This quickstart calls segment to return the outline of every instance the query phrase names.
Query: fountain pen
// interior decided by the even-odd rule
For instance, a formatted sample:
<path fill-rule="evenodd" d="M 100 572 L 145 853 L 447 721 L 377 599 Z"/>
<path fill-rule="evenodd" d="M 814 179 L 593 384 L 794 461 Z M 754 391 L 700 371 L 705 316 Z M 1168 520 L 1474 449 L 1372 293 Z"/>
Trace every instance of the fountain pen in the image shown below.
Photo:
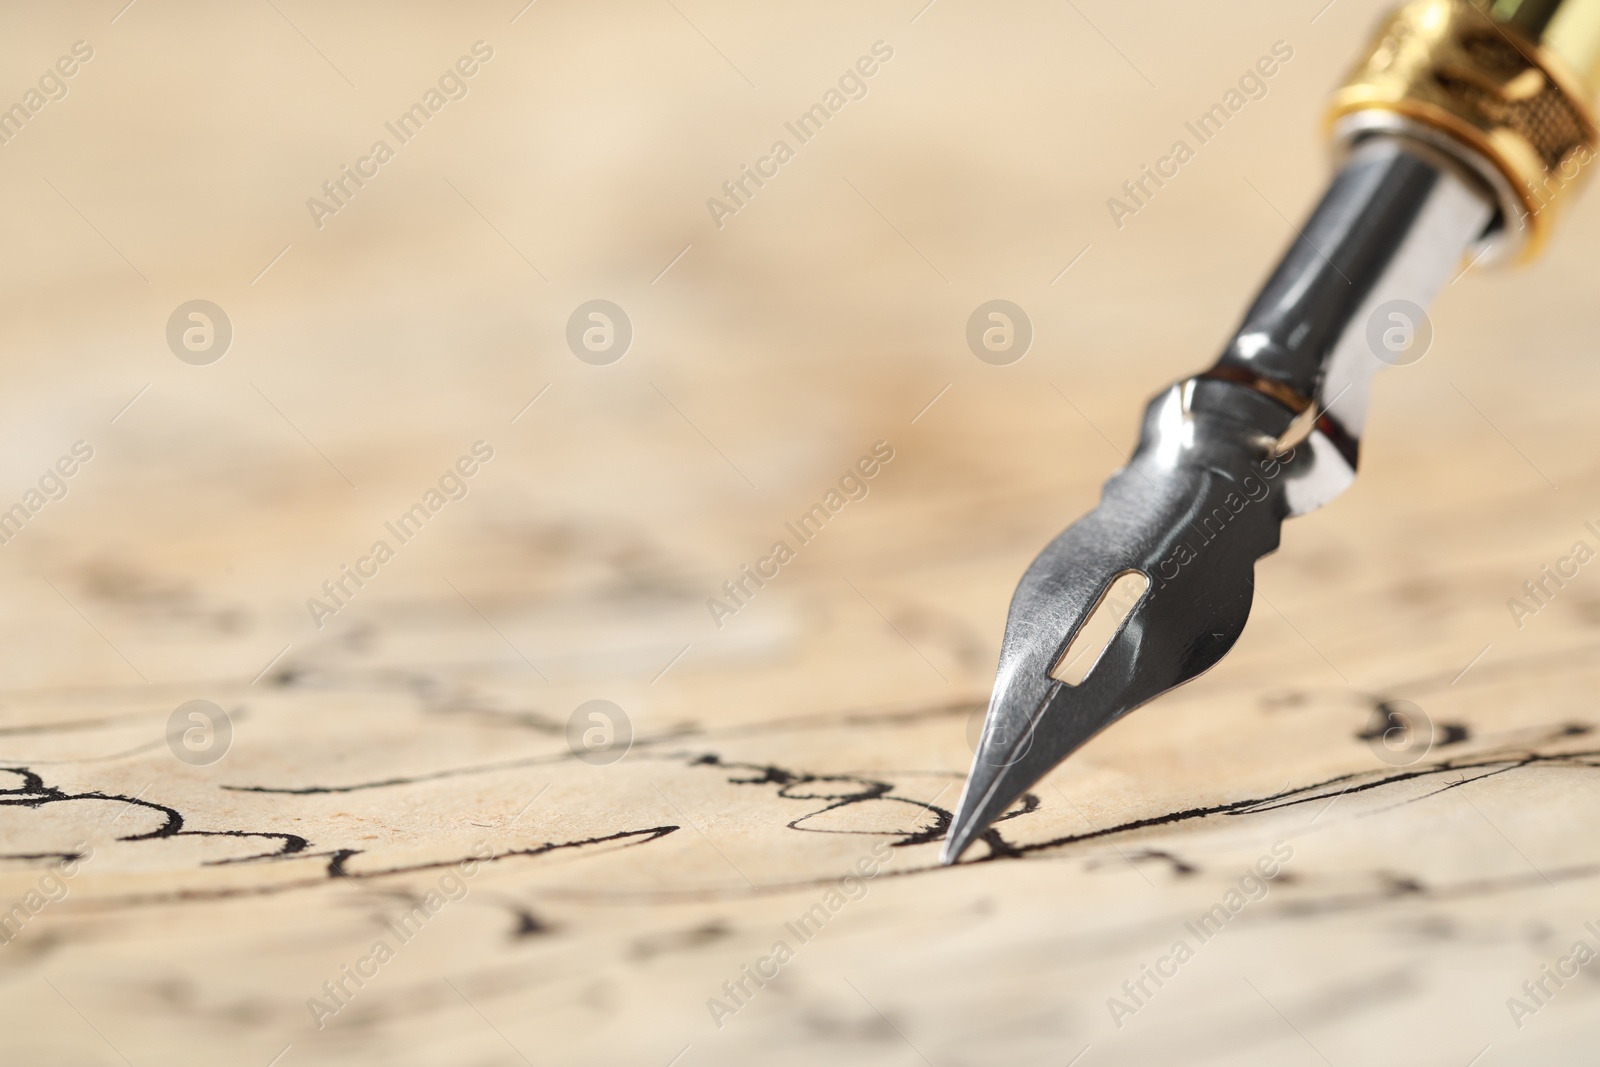
<path fill-rule="evenodd" d="M 1146 407 L 1136 452 L 1105 484 L 1098 506 L 1058 535 L 1026 570 L 1011 600 L 993 691 L 970 775 L 946 833 L 942 861 L 952 864 L 982 838 L 996 855 L 1005 849 L 991 825 L 1061 761 L 1120 717 L 1215 666 L 1239 638 L 1251 609 L 1255 561 L 1278 548 L 1281 522 L 1326 504 L 1354 481 L 1372 376 L 1379 368 L 1418 359 L 1430 327 L 1423 309 L 1446 283 L 1470 267 L 1535 256 L 1596 151 L 1597 129 L 1592 104 L 1600 68 L 1600 0 L 1416 0 L 1390 13 L 1332 101 L 1328 123 L 1336 164 L 1331 182 L 1212 367 L 1159 393 Z"/>

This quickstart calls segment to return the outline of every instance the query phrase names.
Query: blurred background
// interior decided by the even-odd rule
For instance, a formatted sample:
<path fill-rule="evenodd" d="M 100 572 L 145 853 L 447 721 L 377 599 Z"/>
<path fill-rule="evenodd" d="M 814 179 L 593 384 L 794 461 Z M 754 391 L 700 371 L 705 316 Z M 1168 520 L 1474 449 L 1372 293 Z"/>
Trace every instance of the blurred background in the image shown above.
<path fill-rule="evenodd" d="M 851 730 L 742 755 L 757 764 L 806 751 L 830 774 L 885 764 L 961 780 L 1016 577 L 1124 459 L 1148 396 L 1209 363 L 1327 179 L 1322 108 L 1386 5 L 1372 1 L 735 4 L 712 0 L 410 4 L 116 0 L 7 9 L 0 17 L 1 119 L 0 506 L 26 509 L 0 550 L 0 678 L 8 760 L 77 793 L 146 794 L 200 825 L 302 833 L 312 853 L 348 845 L 435 854 L 446 818 L 507 820 L 544 779 L 461 799 L 356 795 L 310 812 L 220 787 L 364 779 L 563 746 L 568 715 L 590 698 L 617 702 L 639 736 L 749 727 L 811 715 L 941 708 L 914 737 Z M 733 905 L 720 889 L 840 871 L 740 826 L 740 791 L 677 818 L 648 791 L 589 776 L 550 814 L 552 835 L 613 803 L 748 845 L 739 880 L 687 829 L 673 836 L 671 869 L 636 849 L 608 888 L 706 890 L 685 913 L 648 900 L 589 915 L 581 881 L 527 879 L 503 893 L 556 933 L 523 941 L 512 981 L 498 912 L 436 949 L 382 1013 L 305 1037 L 306 1000 L 339 962 L 315 950 L 351 927 L 350 904 L 251 895 L 249 870 L 214 868 L 238 896 L 191 906 L 175 895 L 218 856 L 126 854 L 108 843 L 30 951 L 0 949 L 12 1063 L 677 1062 L 1071 1062 L 1202 1062 L 1444 1062 L 1557 1062 L 1584 1028 L 1593 982 L 1569 994 L 1514 1053 L 1503 1001 L 1566 934 L 1547 897 L 1481 919 L 1479 947 L 1446 966 L 1420 934 L 1304 1011 L 1312 1049 L 1240 987 L 1237 1018 L 1197 988 L 1187 1028 L 1153 1023 L 1117 1051 L 1102 1001 L 1163 940 L 1061 943 L 1105 969 L 1067 981 L 1032 945 L 1042 929 L 1092 931 L 1118 906 L 1129 923 L 1215 898 L 1132 900 L 1159 872 L 1074 895 L 1066 872 L 907 879 L 872 906 L 878 1006 L 779 997 L 719 1031 L 702 1003 L 810 900 L 758 894 Z M 1378 380 L 1358 485 L 1333 507 L 1287 527 L 1244 640 L 1216 673 L 1105 738 L 1089 822 L 1136 813 L 1162 790 L 1141 776 L 1159 762 L 1174 789 L 1270 789 L 1373 763 L 1355 733 L 1376 696 L 1434 684 L 1429 713 L 1549 722 L 1581 717 L 1600 596 L 1580 585 L 1519 629 L 1504 602 L 1597 519 L 1592 314 L 1600 210 L 1589 196 L 1531 270 L 1462 276 L 1434 306 L 1432 352 Z M 707 605 L 881 441 L 893 457 L 768 586 L 720 621 Z M 232 714 L 235 751 L 207 771 L 181 766 L 153 741 L 174 707 L 203 697 Z M 1349 930 L 1324 926 L 1248 950 L 1311 985 L 1350 952 Z M 968 320 L 991 299 L 1021 308 L 1032 340 L 1009 360 L 982 360 L 968 342 Z M 1266 55 L 1278 68 L 1219 134 L 1201 146 L 1187 129 Z M 1195 156 L 1131 214 L 1108 204 L 1183 138 Z M 1426 828 L 1414 822 L 1381 847 L 1352 830 L 1349 864 L 1392 873 Z M 909 967 L 935 932 L 997 916 L 964 953 Z M 411 541 L 386 528 L 440 485 L 446 497 Z M 1471 661 L 1501 689 L 1438 687 Z M 64 496 L 39 480 L 82 441 Z M 1309 708 L 1315 728 L 1262 717 L 1261 708 Z M 1558 820 L 1537 864 L 1562 853 L 1572 822 Z M 1500 1012 L 1481 1039 L 1445 1023 Z M 1304 753 L 1319 729 L 1349 749 Z M 469 972 L 462 1001 L 438 979 Z"/>

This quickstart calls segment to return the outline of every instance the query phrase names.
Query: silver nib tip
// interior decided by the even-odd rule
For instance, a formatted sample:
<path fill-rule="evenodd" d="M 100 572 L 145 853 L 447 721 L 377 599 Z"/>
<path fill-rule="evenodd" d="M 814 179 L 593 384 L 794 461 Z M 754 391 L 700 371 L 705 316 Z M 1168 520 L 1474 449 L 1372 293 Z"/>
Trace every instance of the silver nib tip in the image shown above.
<path fill-rule="evenodd" d="M 1254 561 L 1277 548 L 1281 521 L 1291 510 L 1286 488 L 1311 472 L 1311 450 L 1281 459 L 1263 451 L 1259 426 L 1273 416 L 1256 405 L 1273 402 L 1226 382 L 1188 382 L 1175 386 L 1150 404 L 1138 453 L 1107 482 L 1099 506 L 1059 535 L 1028 568 L 1011 602 L 993 694 L 969 778 L 947 833 L 941 861 L 954 864 L 1026 792 L 1072 752 L 1131 710 L 1201 674 L 1220 660 L 1241 634 L 1251 608 Z M 1009 850 L 997 837 L 990 847 Z"/>

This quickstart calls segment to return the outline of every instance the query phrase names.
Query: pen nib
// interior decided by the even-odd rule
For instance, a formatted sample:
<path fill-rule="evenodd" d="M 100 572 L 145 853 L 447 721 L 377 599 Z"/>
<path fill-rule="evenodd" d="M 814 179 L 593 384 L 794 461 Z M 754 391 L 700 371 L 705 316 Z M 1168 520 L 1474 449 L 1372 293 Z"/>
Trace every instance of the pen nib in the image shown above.
<path fill-rule="evenodd" d="M 1228 383 L 1194 380 L 1174 386 L 1150 404 L 1135 457 L 1106 483 L 1100 505 L 1053 540 L 1028 568 L 1011 602 L 993 694 L 972 768 L 946 837 L 942 861 L 953 864 L 1014 801 L 1077 748 L 1129 711 L 1208 670 L 1231 648 L 1244 628 L 1252 601 L 1254 561 L 1277 548 L 1281 523 L 1316 474 L 1339 468 L 1316 448 L 1274 457 L 1274 439 L 1262 426 L 1286 428 L 1294 413 L 1252 390 Z"/>

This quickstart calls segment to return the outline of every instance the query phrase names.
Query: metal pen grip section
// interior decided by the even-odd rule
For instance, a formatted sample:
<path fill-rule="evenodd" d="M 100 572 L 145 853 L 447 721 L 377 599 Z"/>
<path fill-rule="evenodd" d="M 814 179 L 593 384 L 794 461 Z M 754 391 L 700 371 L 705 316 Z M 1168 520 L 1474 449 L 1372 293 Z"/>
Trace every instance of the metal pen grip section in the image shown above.
<path fill-rule="evenodd" d="M 1385 302 L 1404 300 L 1424 308 L 1460 266 L 1464 252 L 1488 225 L 1494 210 L 1487 191 L 1426 150 L 1398 138 L 1376 136 L 1356 148 L 1264 286 L 1218 362 L 1215 376 L 1257 385 L 1299 412 L 1310 405 L 1331 413 L 1345 432 L 1358 439 L 1365 421 L 1365 383 L 1382 362 L 1371 350 L 1367 335 L 1372 311 Z"/>
<path fill-rule="evenodd" d="M 1484 185 L 1436 152 L 1407 138 L 1379 135 L 1358 144 L 1274 271 L 1215 366 L 1201 377 L 1246 386 L 1273 398 L 1297 417 L 1299 439 L 1307 438 L 1317 470 L 1298 485 L 1293 512 L 1299 514 L 1324 504 L 1353 481 L 1367 410 L 1371 376 L 1387 361 L 1373 338 L 1387 328 L 1385 313 L 1397 308 L 1416 318 L 1461 267 L 1467 249 L 1482 236 L 1494 217 L 1494 200 Z"/>
<path fill-rule="evenodd" d="M 1375 291 L 1424 302 L 1437 290 L 1440 257 L 1418 247 L 1420 224 L 1441 201 L 1482 208 L 1459 213 L 1461 236 L 1443 256 L 1458 256 L 1488 220 L 1487 198 L 1468 190 L 1446 169 L 1435 165 L 1396 139 L 1385 138 L 1363 145 L 1337 173 L 1325 195 L 1259 293 L 1218 364 L 1237 367 L 1280 384 L 1310 403 L 1317 395 L 1327 364 Z"/>

